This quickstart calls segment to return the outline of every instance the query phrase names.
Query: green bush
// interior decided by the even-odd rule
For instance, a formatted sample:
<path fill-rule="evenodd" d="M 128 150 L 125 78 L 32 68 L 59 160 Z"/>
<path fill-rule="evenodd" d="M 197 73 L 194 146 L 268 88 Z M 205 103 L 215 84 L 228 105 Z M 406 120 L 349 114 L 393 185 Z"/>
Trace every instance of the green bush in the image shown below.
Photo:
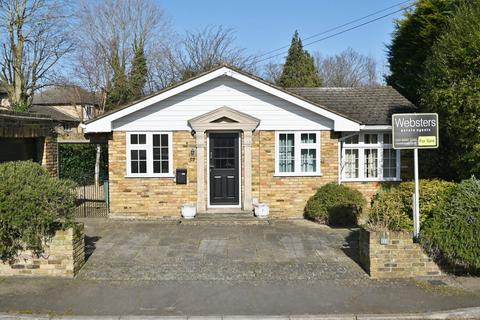
<path fill-rule="evenodd" d="M 92 184 L 94 181 L 95 166 L 96 158 L 96 144 L 59 144 L 59 174 L 61 179 L 68 179 L 80 184 Z M 100 161 L 100 179 L 103 181 L 108 179 L 108 149 L 107 145 L 102 145 Z"/>
<path fill-rule="evenodd" d="M 410 231 L 413 229 L 412 210 L 414 187 L 414 182 L 403 182 L 396 186 L 392 186 L 381 191 L 372 199 L 372 206 L 369 212 L 368 225 L 373 229 L 385 229 L 393 231 Z M 456 185 L 454 183 L 441 180 L 420 180 L 420 220 L 421 224 L 431 218 L 436 208 L 444 204 L 447 199 L 449 191 Z"/>
<path fill-rule="evenodd" d="M 345 226 L 357 224 L 358 217 L 366 203 L 364 196 L 358 191 L 336 183 L 330 183 L 319 188 L 315 194 L 307 202 L 304 213 L 306 218 L 322 223 L 325 223 L 334 226 Z"/>
<path fill-rule="evenodd" d="M 38 164 L 30 161 L 19 161 L 0 164 L 0 260 L 13 263 L 20 250 L 31 250 L 37 255 L 43 252 L 43 245 L 59 228 L 68 227 L 73 223 L 73 214 L 75 206 L 75 195 L 72 182 L 60 180 L 52 176 L 42 167 Z"/>
<path fill-rule="evenodd" d="M 421 231 L 421 236 L 422 242 L 429 252 L 435 257 L 444 259 L 452 265 L 472 269 L 480 270 L 480 180 L 473 178 L 463 181 L 450 191 L 448 201 L 436 209 L 435 215 L 425 223 Z"/>

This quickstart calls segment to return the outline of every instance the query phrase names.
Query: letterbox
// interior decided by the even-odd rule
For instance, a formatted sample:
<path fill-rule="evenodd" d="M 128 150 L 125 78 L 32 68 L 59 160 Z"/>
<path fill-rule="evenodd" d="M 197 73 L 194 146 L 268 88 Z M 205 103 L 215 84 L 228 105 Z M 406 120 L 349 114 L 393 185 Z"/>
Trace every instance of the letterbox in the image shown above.
<path fill-rule="evenodd" d="M 187 184 L 187 169 L 176 169 L 176 184 Z"/>

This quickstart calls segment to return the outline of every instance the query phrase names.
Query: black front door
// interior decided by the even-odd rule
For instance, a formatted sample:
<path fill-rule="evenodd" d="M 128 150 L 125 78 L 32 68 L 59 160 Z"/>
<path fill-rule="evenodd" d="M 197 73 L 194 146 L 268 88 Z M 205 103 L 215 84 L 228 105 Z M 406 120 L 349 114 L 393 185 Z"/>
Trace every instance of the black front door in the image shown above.
<path fill-rule="evenodd" d="M 210 204 L 215 205 L 237 205 L 239 202 L 239 137 L 238 133 L 210 133 L 209 136 L 210 153 L 209 157 L 210 171 Z"/>

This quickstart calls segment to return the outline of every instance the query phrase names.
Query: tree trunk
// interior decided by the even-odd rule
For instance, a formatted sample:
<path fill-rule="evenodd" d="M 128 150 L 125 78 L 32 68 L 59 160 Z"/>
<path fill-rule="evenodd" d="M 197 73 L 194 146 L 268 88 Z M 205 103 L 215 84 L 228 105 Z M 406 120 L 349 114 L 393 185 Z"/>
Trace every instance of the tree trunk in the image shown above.
<path fill-rule="evenodd" d="M 98 186 L 100 185 L 100 166 L 101 150 L 101 146 L 102 145 L 98 144 L 96 146 L 96 153 L 95 172 L 95 185 Z"/>

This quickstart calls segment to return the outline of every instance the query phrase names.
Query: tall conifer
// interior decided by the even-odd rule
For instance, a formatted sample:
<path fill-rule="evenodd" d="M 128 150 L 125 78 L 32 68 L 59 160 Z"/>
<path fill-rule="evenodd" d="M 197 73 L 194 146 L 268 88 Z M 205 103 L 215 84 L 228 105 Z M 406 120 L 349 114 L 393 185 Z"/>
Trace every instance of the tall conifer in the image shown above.
<path fill-rule="evenodd" d="M 316 87 L 321 86 L 322 82 L 315 65 L 313 57 L 307 51 L 303 49 L 303 45 L 301 40 L 297 31 L 295 31 L 288 53 L 285 64 L 284 65 L 282 74 L 276 84 L 282 87 Z"/>

